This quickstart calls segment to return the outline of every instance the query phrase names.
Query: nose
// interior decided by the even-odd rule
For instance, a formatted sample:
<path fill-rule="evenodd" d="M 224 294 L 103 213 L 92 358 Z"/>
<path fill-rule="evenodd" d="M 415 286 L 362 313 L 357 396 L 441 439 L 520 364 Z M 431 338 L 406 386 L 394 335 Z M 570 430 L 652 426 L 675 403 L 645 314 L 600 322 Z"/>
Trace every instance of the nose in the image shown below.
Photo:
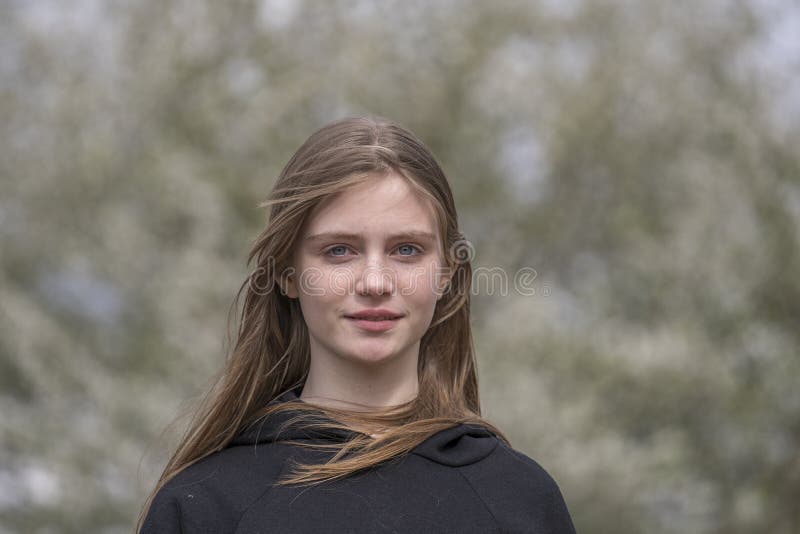
<path fill-rule="evenodd" d="M 381 295 L 394 292 L 395 282 L 395 274 L 394 270 L 387 267 L 381 262 L 376 260 L 371 260 L 356 276 L 355 290 L 358 295 Z"/>

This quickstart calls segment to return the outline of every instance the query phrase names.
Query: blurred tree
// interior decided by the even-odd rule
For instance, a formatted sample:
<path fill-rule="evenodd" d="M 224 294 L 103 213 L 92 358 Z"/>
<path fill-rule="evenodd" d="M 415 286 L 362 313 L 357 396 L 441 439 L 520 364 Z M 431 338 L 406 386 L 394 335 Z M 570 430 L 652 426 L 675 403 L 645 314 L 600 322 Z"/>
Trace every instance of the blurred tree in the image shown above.
<path fill-rule="evenodd" d="M 164 462 L 168 444 L 155 436 L 221 363 L 227 308 L 246 272 L 245 253 L 266 217 L 256 206 L 296 147 L 318 126 L 344 115 L 371 113 L 393 117 L 419 134 L 440 158 L 457 195 L 461 224 L 477 250 L 475 269 L 503 268 L 511 285 L 508 295 L 480 285 L 474 308 L 485 415 L 508 431 L 515 445 L 541 462 L 558 479 L 580 532 L 726 533 L 798 531 L 800 520 L 793 498 L 800 493 L 800 390 L 797 386 L 800 312 L 800 166 L 797 103 L 790 98 L 800 70 L 797 60 L 776 62 L 775 31 L 800 15 L 791 3 L 708 0 L 701 2 L 391 2 L 145 1 L 112 3 L 11 2 L 0 5 L 0 467 L 0 532 L 126 532 Z M 533 266 L 535 296 L 521 294 L 517 275 Z"/>

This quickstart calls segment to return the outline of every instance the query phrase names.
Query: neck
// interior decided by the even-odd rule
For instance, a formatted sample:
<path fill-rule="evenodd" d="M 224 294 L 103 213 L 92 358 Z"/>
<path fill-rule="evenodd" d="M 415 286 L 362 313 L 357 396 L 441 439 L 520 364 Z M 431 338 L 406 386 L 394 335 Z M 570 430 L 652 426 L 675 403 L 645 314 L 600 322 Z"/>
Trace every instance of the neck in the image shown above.
<path fill-rule="evenodd" d="M 308 375 L 300 397 L 304 401 L 331 407 L 356 411 L 368 411 L 405 403 L 414 399 L 418 393 L 417 363 L 418 359 L 418 344 L 405 355 L 400 355 L 381 362 L 365 362 L 313 350 L 312 344 L 311 362 Z"/>

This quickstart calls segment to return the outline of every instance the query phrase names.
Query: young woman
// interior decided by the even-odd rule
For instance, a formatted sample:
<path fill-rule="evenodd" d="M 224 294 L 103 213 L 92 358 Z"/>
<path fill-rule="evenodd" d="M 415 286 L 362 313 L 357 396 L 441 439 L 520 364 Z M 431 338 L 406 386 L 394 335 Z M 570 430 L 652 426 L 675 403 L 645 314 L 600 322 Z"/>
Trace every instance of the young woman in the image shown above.
<path fill-rule="evenodd" d="M 448 182 L 429 150 L 409 130 L 381 117 L 361 117 L 338 120 L 319 129 L 299 148 L 282 171 L 265 206 L 271 207 L 268 222 L 249 255 L 256 268 L 239 290 L 233 309 L 245 293 L 236 341 L 219 378 L 169 462 L 141 514 L 138 528 L 141 533 L 295 533 L 330 532 L 575 533 L 558 485 L 537 462 L 512 448 L 503 433 L 481 417 L 470 321 L 469 295 L 472 271 Z"/>

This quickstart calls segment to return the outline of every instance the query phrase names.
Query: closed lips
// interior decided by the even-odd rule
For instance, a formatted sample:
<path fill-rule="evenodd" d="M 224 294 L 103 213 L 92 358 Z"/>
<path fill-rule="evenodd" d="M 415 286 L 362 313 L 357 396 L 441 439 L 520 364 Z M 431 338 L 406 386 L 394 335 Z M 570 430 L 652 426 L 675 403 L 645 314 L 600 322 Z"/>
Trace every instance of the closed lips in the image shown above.
<path fill-rule="evenodd" d="M 400 318 L 403 315 L 383 310 L 375 310 L 373 311 L 366 311 L 344 316 L 350 319 L 378 321 L 393 320 Z"/>

